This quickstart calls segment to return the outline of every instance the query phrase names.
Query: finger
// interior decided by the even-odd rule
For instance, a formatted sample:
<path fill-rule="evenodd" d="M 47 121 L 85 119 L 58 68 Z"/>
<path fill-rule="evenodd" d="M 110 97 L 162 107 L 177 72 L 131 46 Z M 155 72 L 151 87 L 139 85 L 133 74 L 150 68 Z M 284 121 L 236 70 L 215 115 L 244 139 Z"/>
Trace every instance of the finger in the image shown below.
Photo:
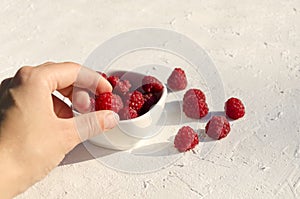
<path fill-rule="evenodd" d="M 11 77 L 4 79 L 1 83 L 1 87 L 4 86 L 9 85 L 7 84 L 11 84 L 10 83 L 13 78 Z"/>
<path fill-rule="evenodd" d="M 91 102 L 90 92 L 89 92 L 85 89 L 74 87 L 73 89 L 73 86 L 70 86 L 65 89 L 61 90 L 57 90 L 65 97 L 66 97 L 71 101 L 73 108 L 77 111 L 81 113 L 87 113 L 92 111 L 95 110 L 94 104 L 92 103 Z"/>
<path fill-rule="evenodd" d="M 12 77 L 10 78 L 4 79 L 1 83 L 0 88 L 0 92 L 1 94 L 10 87 L 11 82 L 13 78 Z"/>
<path fill-rule="evenodd" d="M 74 87 L 73 92 L 72 100 L 72 104 L 75 110 L 76 110 L 81 113 L 87 113 L 91 111 L 93 107 L 92 106 L 90 96 L 87 90 L 82 88 Z"/>
<path fill-rule="evenodd" d="M 72 85 L 78 87 L 87 89 L 94 93 L 98 94 L 104 92 L 111 92 L 112 88 L 108 81 L 103 77 L 96 72 L 92 70 L 75 63 L 69 62 L 64 62 L 66 63 L 61 63 L 46 65 L 39 66 L 38 69 L 43 77 L 46 77 L 46 80 L 49 86 L 50 91 L 58 90 L 63 89 Z"/>
<path fill-rule="evenodd" d="M 90 92 L 85 89 L 80 88 L 71 86 L 64 89 L 60 90 L 57 91 L 65 97 L 69 98 L 69 99 L 72 103 L 73 108 L 77 111 L 81 113 L 87 113 L 92 111 L 95 110 L 94 104 L 92 102 L 91 104 L 91 99 Z"/>
<path fill-rule="evenodd" d="M 44 66 L 52 64 L 55 64 L 55 62 L 49 61 L 44 63 L 40 65 L 39 66 L 45 65 Z"/>
<path fill-rule="evenodd" d="M 63 95 L 63 96 L 69 98 L 72 102 L 72 95 L 73 89 L 73 85 L 67 87 L 66 88 L 57 90 L 59 92 Z"/>
<path fill-rule="evenodd" d="M 119 120 L 119 116 L 115 113 L 112 111 L 104 110 L 100 110 L 102 111 L 98 111 L 80 115 L 73 118 L 69 119 L 69 121 L 73 127 L 74 131 L 74 136 L 79 138 L 79 142 L 82 142 L 88 139 L 104 132 L 115 127 L 118 124 Z"/>
<path fill-rule="evenodd" d="M 52 96 L 53 103 L 54 109 L 54 111 L 57 116 L 57 117 L 62 118 L 72 118 L 73 116 L 73 114 L 71 108 L 65 103 L 53 95 Z"/>

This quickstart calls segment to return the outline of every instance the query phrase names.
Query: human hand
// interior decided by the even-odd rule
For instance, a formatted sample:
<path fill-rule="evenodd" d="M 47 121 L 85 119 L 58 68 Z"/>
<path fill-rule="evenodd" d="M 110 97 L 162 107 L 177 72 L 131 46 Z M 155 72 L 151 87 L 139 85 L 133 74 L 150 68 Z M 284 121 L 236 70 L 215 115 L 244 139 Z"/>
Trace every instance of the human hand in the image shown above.
<path fill-rule="evenodd" d="M 97 134 L 114 127 L 118 121 L 118 116 L 111 111 L 106 110 L 87 113 L 74 118 L 73 117 L 72 109 L 63 102 L 54 96 L 52 92 L 56 90 L 71 100 L 76 109 L 85 112 L 89 112 L 90 108 L 90 100 L 87 90 L 96 94 L 111 91 L 112 87 L 102 76 L 95 72 L 74 63 L 51 63 L 49 62 L 36 67 L 22 67 L 13 78 L 8 78 L 1 83 L 0 92 L 0 170 L 1 174 L 0 183 L 0 198 L 10 198 L 25 190 L 30 186 L 41 179 L 62 161 L 66 154 L 74 148 L 79 143 Z"/>

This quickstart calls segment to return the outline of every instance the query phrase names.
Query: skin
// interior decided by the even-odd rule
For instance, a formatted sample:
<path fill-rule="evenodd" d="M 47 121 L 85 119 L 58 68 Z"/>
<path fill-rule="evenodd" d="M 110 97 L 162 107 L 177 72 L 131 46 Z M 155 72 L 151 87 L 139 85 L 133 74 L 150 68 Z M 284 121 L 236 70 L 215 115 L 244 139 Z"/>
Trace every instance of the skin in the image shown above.
<path fill-rule="evenodd" d="M 34 184 L 43 178 L 62 161 L 66 154 L 72 150 L 76 145 L 89 138 L 114 127 L 118 121 L 118 117 L 113 112 L 104 110 L 83 114 L 75 118 L 73 116 L 72 109 L 53 95 L 52 92 L 56 90 L 72 101 L 74 107 L 81 112 L 89 112 L 91 106 L 89 102 L 89 96 L 87 91 L 97 94 L 104 92 L 111 92 L 112 89 L 110 85 L 102 76 L 95 72 L 86 69 L 78 64 L 69 62 L 65 63 L 56 63 L 48 62 L 35 67 L 28 66 L 20 68 L 14 77 L 3 80 L 0 87 L 0 171 L 1 175 L 0 182 L 0 199 L 11 198 L 21 193 Z M 80 71 L 87 71 L 83 73 Z"/>

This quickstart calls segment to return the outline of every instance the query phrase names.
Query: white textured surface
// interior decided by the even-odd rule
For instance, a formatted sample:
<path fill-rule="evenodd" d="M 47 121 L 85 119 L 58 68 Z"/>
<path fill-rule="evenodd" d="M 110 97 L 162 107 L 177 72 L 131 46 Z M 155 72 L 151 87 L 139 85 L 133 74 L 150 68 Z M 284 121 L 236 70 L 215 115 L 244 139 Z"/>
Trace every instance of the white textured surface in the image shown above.
<path fill-rule="evenodd" d="M 58 167 L 43 180 L 18 197 L 18 199 L 29 198 L 161 198 L 165 197 L 182 198 L 198 198 L 202 196 L 206 198 L 300 198 L 300 124 L 299 120 L 300 82 L 300 0 L 255 0 L 167 1 L 152 0 L 131 1 L 59 1 L 46 4 L 45 1 L 29 1 L 21 0 L 15 1 L 1 0 L 0 53 L 1 79 L 13 74 L 21 65 L 36 65 L 48 60 L 61 61 L 69 60 L 82 63 L 93 49 L 113 35 L 132 29 L 147 27 L 160 27 L 178 31 L 193 39 L 209 53 L 221 74 L 227 96 L 239 96 L 247 106 L 247 114 L 245 119 L 235 122 L 230 136 L 218 143 L 210 155 L 200 160 L 197 155 L 190 152 L 186 153 L 182 159 L 163 170 L 152 173 L 136 175 L 118 172 L 106 167 L 94 160 L 85 161 Z"/>

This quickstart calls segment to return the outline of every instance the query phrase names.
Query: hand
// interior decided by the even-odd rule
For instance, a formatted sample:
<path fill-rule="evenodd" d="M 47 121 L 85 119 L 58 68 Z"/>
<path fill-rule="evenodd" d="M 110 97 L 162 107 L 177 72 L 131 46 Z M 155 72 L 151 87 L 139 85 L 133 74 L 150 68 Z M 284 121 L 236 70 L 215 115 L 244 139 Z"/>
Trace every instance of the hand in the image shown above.
<path fill-rule="evenodd" d="M 112 111 L 99 111 L 87 113 L 73 118 L 72 109 L 63 102 L 54 96 L 52 92 L 56 90 L 70 99 L 77 110 L 82 110 L 85 112 L 89 112 L 90 106 L 90 100 L 87 90 L 96 94 L 104 92 L 108 92 L 112 90 L 110 84 L 100 74 L 74 63 L 46 63 L 36 67 L 22 67 L 13 78 L 8 78 L 1 83 L 0 92 L 0 168 L 1 175 L 0 180 L 0 198 L 10 198 L 22 192 L 36 182 L 40 180 L 62 161 L 66 154 L 78 144 L 92 136 L 114 127 L 118 121 L 118 117 Z"/>

